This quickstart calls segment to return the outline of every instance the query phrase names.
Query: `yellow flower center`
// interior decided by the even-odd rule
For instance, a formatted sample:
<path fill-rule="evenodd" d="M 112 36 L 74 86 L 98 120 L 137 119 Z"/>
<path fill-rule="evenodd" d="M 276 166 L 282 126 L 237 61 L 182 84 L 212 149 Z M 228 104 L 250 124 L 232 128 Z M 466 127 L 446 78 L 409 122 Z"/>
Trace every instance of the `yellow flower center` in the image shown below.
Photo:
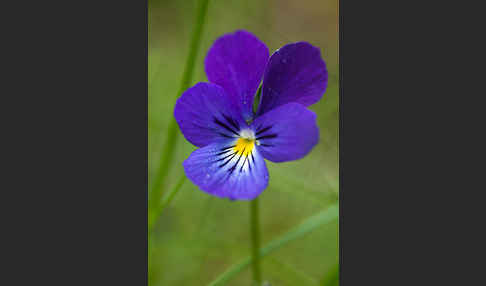
<path fill-rule="evenodd" d="M 243 138 L 240 137 L 237 141 L 235 146 L 234 149 L 235 153 L 240 156 L 244 155 L 245 156 L 249 156 L 252 151 L 254 147 L 255 139 Z"/>

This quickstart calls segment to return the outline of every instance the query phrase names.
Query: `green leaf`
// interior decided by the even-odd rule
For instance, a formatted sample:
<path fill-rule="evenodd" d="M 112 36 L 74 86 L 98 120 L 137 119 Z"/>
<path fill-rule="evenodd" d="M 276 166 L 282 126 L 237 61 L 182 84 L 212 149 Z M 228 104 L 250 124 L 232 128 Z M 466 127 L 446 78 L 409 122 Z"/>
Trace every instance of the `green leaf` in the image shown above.
<path fill-rule="evenodd" d="M 259 257 L 263 257 L 290 242 L 299 238 L 317 228 L 320 226 L 338 218 L 339 213 L 338 208 L 338 204 L 334 204 L 326 210 L 319 213 L 307 219 L 296 227 L 279 237 L 273 240 L 260 249 Z M 218 286 L 223 285 L 243 270 L 250 264 L 252 259 L 249 256 L 238 263 L 233 265 L 209 284 L 209 286 Z"/>

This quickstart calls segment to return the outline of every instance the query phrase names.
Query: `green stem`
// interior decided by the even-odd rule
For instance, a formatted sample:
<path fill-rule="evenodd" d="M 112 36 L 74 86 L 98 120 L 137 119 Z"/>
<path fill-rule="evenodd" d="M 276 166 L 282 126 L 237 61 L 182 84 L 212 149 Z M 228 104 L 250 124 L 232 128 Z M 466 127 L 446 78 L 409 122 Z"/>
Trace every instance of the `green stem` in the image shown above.
<path fill-rule="evenodd" d="M 250 212 L 251 228 L 252 250 L 252 257 L 253 279 L 254 283 L 259 286 L 261 285 L 261 278 L 260 257 L 259 253 L 260 245 L 259 222 L 258 198 L 254 198 L 250 203 Z"/>
<path fill-rule="evenodd" d="M 169 167 L 174 155 L 178 136 L 178 127 L 175 120 L 172 116 L 169 124 L 167 138 L 162 148 L 160 155 L 160 164 L 154 179 L 150 193 L 150 200 L 149 207 L 156 207 L 160 202 L 162 191 L 162 185 L 165 181 L 168 175 Z M 188 57 L 186 63 L 178 96 L 188 89 L 192 80 L 193 72 L 198 50 L 200 43 L 209 0 L 200 0 L 195 15 L 194 29 L 192 35 Z"/>

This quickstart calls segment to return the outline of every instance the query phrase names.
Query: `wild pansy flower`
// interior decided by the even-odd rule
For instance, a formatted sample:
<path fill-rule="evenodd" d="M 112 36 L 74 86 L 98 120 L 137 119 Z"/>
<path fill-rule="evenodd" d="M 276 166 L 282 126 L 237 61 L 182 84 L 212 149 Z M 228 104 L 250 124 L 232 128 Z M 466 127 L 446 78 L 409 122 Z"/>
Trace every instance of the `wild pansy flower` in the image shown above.
<path fill-rule="evenodd" d="M 270 57 L 267 46 L 255 36 L 248 32 L 239 30 L 232 34 L 226 34 L 216 40 L 210 49 L 205 60 L 205 70 L 210 83 L 199 83 L 185 91 L 177 101 L 174 114 L 184 136 L 188 141 L 201 148 L 194 151 L 183 164 L 187 177 L 202 190 L 212 195 L 225 198 L 247 200 L 255 198 L 267 187 L 269 176 L 264 158 L 273 162 L 282 162 L 300 159 L 308 153 L 319 141 L 319 132 L 316 122 L 316 114 L 305 107 L 316 103 L 322 97 L 327 85 L 327 73 L 326 66 L 320 55 L 319 49 L 305 42 L 300 42 L 288 44 L 279 49 Z M 253 111 L 254 97 L 262 79 L 261 95 L 257 112 Z"/>

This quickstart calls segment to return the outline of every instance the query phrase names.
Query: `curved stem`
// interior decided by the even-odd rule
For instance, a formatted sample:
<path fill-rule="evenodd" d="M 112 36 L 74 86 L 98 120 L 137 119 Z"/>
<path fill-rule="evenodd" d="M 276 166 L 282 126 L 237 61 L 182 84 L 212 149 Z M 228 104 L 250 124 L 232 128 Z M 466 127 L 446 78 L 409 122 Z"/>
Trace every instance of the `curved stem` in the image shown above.
<path fill-rule="evenodd" d="M 258 198 L 254 198 L 250 203 L 250 214 L 251 228 L 252 250 L 252 257 L 253 279 L 254 283 L 259 286 L 261 285 L 261 278 L 260 257 L 259 253 L 260 245 L 259 220 Z"/>
<path fill-rule="evenodd" d="M 159 205 L 162 193 L 162 184 L 164 184 L 169 171 L 169 167 L 174 155 L 179 129 L 174 117 L 172 116 L 169 124 L 167 137 L 161 151 L 160 164 L 154 179 L 150 193 L 149 201 L 150 205 L 149 207 L 155 208 Z M 190 45 L 189 54 L 185 66 L 180 88 L 177 97 L 181 95 L 190 86 L 198 50 L 200 45 L 204 22 L 207 12 L 208 4 L 209 0 L 200 0 L 196 12 L 195 17 L 196 17 Z"/>
<path fill-rule="evenodd" d="M 168 194 L 163 197 L 162 200 L 161 204 L 159 206 L 155 206 L 153 210 L 149 213 L 148 224 L 148 229 L 149 233 L 151 233 L 153 229 L 153 227 L 156 221 L 159 217 L 163 210 L 172 200 L 177 193 L 181 188 L 184 183 L 186 178 L 183 174 L 179 179 L 175 187 L 169 191 L 168 190 Z"/>
<path fill-rule="evenodd" d="M 151 231 L 154 222 L 163 207 L 169 203 L 182 185 L 185 179 L 180 180 L 173 192 L 166 197 L 167 199 L 161 202 L 162 194 L 162 185 L 164 184 L 169 172 L 169 167 L 175 153 L 175 149 L 178 135 L 178 127 L 174 117 L 171 116 L 166 139 L 162 148 L 159 168 L 157 170 L 149 192 L 148 211 L 149 237 L 149 243 L 153 243 L 153 237 Z M 193 72 L 197 55 L 198 49 L 200 45 L 204 22 L 207 13 L 209 0 L 199 0 L 197 9 L 195 15 L 195 19 L 190 46 L 189 53 L 185 66 L 180 88 L 177 97 L 181 95 L 189 86 L 192 80 Z M 149 250 L 149 269 L 148 278 L 151 286 L 153 284 L 155 271 L 153 263 L 152 246 Z"/>

